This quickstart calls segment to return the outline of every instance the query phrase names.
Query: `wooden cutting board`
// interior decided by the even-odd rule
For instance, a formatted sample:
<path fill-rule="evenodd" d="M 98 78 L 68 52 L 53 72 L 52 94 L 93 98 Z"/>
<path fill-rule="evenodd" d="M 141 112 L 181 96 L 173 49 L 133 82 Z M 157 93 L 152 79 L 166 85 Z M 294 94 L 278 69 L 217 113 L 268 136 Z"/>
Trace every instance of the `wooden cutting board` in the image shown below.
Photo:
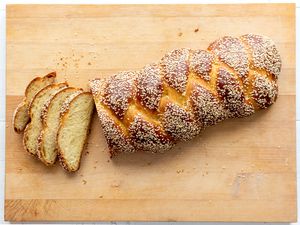
<path fill-rule="evenodd" d="M 128 221 L 297 221 L 296 206 L 295 87 L 295 4 L 245 4 L 240 5 L 58 5 L 8 5 L 7 10 L 7 40 L 6 167 L 5 200 L 5 219 L 12 221 L 67 221 L 97 221 L 101 220 Z M 71 85 L 87 88 L 87 81 L 92 78 L 108 76 L 118 71 L 139 69 L 145 64 L 157 61 L 169 50 L 182 47 L 206 49 L 210 42 L 224 35 L 238 36 L 246 33 L 255 33 L 270 36 L 276 43 L 282 57 L 283 65 L 279 80 L 280 95 L 275 105 L 248 118 L 229 120 L 206 130 L 200 137 L 187 143 L 181 143 L 171 152 L 157 155 L 141 153 L 121 156 L 113 160 L 108 159 L 107 147 L 97 117 L 93 118 L 91 134 L 88 140 L 88 146 L 83 155 L 81 169 L 76 174 L 67 174 L 58 164 L 49 169 L 24 151 L 22 145 L 22 135 L 14 133 L 11 125 L 13 111 L 22 98 L 26 85 L 33 77 L 57 70 L 59 81 L 68 80 Z"/>

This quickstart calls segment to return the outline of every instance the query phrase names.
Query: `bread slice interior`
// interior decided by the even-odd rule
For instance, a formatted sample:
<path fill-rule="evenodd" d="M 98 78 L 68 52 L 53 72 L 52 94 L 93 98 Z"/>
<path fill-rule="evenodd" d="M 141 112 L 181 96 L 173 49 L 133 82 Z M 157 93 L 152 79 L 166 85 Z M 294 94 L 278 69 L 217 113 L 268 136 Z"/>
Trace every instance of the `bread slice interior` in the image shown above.
<path fill-rule="evenodd" d="M 61 83 L 57 84 L 52 84 L 47 86 L 38 92 L 33 99 L 30 105 L 29 110 L 29 114 L 31 121 L 27 125 L 24 132 L 23 141 L 24 147 L 27 151 L 33 155 L 36 155 L 37 152 L 38 138 L 42 129 L 42 119 L 41 119 L 43 107 L 56 92 L 63 88 L 67 87 L 67 83 Z"/>
<path fill-rule="evenodd" d="M 60 125 L 58 132 L 57 140 L 58 146 L 58 154 L 60 162 L 64 169 L 71 172 L 79 170 L 81 156 L 87 139 L 88 133 L 94 107 L 94 103 L 91 92 L 85 92 L 79 94 L 75 97 L 65 106 L 65 110 L 62 115 Z"/>
<path fill-rule="evenodd" d="M 52 165 L 55 163 L 57 156 L 57 132 L 59 127 L 60 119 L 60 112 L 64 102 L 72 95 L 83 92 L 81 89 L 70 87 L 62 89 L 55 94 L 45 106 L 42 113 L 42 124 L 43 128 L 38 139 L 38 145 L 37 152 L 38 156 L 43 163 L 47 165 Z"/>

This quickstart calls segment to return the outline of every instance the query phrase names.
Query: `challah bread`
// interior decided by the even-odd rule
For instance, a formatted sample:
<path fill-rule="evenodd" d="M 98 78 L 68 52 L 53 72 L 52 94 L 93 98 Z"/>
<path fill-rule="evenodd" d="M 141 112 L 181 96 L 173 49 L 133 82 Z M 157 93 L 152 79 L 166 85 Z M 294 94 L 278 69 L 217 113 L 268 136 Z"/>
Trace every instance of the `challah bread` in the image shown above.
<path fill-rule="evenodd" d="M 52 165 L 55 163 L 57 155 L 57 134 L 59 126 L 60 120 L 60 111 L 65 101 L 71 96 L 75 94 L 83 92 L 82 90 L 77 88 L 71 87 L 66 87 L 57 92 L 44 106 L 42 110 L 42 127 L 43 127 L 38 139 L 38 143 L 37 154 L 39 158 L 44 164 L 48 165 Z"/>
<path fill-rule="evenodd" d="M 163 152 L 169 149 L 177 142 L 181 140 L 188 140 L 199 134 L 205 127 L 213 125 L 228 118 L 251 116 L 257 110 L 267 108 L 275 102 L 278 94 L 277 79 L 281 69 L 281 59 L 273 41 L 267 37 L 258 35 L 247 34 L 237 38 L 228 36 L 221 38 L 210 44 L 207 50 L 176 49 L 168 53 L 157 63 L 145 66 L 141 71 L 120 72 L 106 79 L 95 79 L 89 82 L 93 94 L 101 124 L 112 156 L 120 152 L 133 152 L 138 151 Z"/>
<path fill-rule="evenodd" d="M 83 150 L 86 143 L 93 111 L 94 107 L 94 103 L 92 95 L 90 92 L 84 92 L 80 93 L 76 92 L 76 93 L 70 96 L 64 103 L 62 107 L 60 120 L 60 124 L 58 130 L 57 139 L 58 153 L 58 157 L 60 161 L 63 168 L 70 172 L 74 172 L 78 170 L 80 166 L 80 161 Z"/>
<path fill-rule="evenodd" d="M 27 87 L 25 91 L 25 96 L 23 100 L 17 107 L 14 113 L 13 118 L 13 125 L 15 132 L 19 133 L 23 131 L 25 128 L 30 119 L 28 111 L 30 103 L 38 91 L 39 91 L 43 88 L 55 82 L 56 73 L 52 72 L 43 77 L 37 77 L 30 82 Z"/>
<path fill-rule="evenodd" d="M 42 129 L 42 122 L 41 118 L 42 112 L 44 106 L 51 97 L 60 90 L 68 86 L 66 83 L 60 83 L 58 84 L 52 84 L 45 87 L 36 94 L 31 102 L 29 109 L 29 114 L 31 121 L 27 125 L 24 132 L 23 141 L 24 147 L 27 151 L 33 155 L 37 155 L 38 138 Z"/>

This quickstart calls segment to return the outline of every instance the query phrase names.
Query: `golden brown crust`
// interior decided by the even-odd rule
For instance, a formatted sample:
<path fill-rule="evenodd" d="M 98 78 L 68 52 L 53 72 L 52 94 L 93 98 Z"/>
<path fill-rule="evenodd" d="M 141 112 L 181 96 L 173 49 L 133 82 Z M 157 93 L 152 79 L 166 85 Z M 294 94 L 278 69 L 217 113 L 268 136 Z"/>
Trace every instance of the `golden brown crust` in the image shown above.
<path fill-rule="evenodd" d="M 237 38 L 228 36 L 223 37 L 211 43 L 207 50 L 176 49 L 163 56 L 159 63 L 145 66 L 141 71 L 133 72 L 119 73 L 107 79 L 96 79 L 90 82 L 91 88 L 100 120 L 112 156 L 120 152 L 134 152 L 140 150 L 154 152 L 163 152 L 171 148 L 177 141 L 188 140 L 199 134 L 202 129 L 215 124 L 228 118 L 244 117 L 249 116 L 261 108 L 267 108 L 275 102 L 278 94 L 278 87 L 276 82 L 281 66 L 280 56 L 272 40 L 263 36 L 248 34 Z"/>
<path fill-rule="evenodd" d="M 52 72 L 42 77 L 37 77 L 32 80 L 27 86 L 25 92 L 25 96 L 21 103 L 19 104 L 14 112 L 13 117 L 13 123 L 14 131 L 18 133 L 21 133 L 25 128 L 30 119 L 28 110 L 29 108 L 30 103 L 35 94 L 41 89 L 46 86 L 54 82 L 56 76 L 56 72 Z M 39 87 L 36 91 L 36 86 L 39 85 Z M 41 84 L 46 83 L 43 85 Z"/>
<path fill-rule="evenodd" d="M 39 105 L 36 101 L 39 97 L 49 91 L 53 91 L 53 95 L 54 94 L 61 89 L 66 87 L 69 84 L 65 83 L 60 83 L 56 84 L 51 84 L 45 87 L 38 92 L 34 97 L 31 102 L 29 106 L 29 115 L 31 119 L 33 119 L 34 113 L 39 114 L 43 111 L 37 112 L 34 109 L 33 111 L 33 107 L 35 104 Z M 37 143 L 35 144 L 33 148 L 28 146 L 31 144 L 29 143 L 31 138 L 32 132 L 29 130 L 31 130 L 34 125 L 35 127 L 34 121 L 31 120 L 30 123 L 28 123 L 24 131 L 23 142 L 24 147 L 26 151 L 33 155 L 37 155 L 38 136 L 37 135 L 36 140 L 33 141 Z M 42 120 L 40 116 L 36 119 L 40 121 L 35 121 L 42 123 Z M 46 102 L 44 102 L 40 104 L 44 104 Z"/>

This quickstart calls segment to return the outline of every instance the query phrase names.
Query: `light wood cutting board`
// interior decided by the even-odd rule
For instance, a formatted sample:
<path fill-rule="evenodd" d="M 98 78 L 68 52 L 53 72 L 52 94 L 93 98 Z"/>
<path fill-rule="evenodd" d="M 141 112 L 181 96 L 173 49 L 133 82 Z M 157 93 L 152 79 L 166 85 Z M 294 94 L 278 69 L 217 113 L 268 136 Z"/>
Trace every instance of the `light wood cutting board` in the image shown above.
<path fill-rule="evenodd" d="M 44 5 L 8 5 L 7 10 L 7 81 L 5 219 L 12 221 L 44 221 L 63 220 L 97 221 L 101 220 L 153 221 L 296 221 L 295 112 L 295 4 L 244 4 L 240 5 Z M 200 137 L 187 143 L 181 143 L 173 151 L 160 155 L 144 154 L 123 155 L 113 160 L 108 159 L 107 147 L 98 120 L 94 115 L 88 146 L 83 155 L 81 169 L 76 174 L 67 174 L 57 165 L 49 169 L 24 151 L 22 145 L 22 136 L 14 133 L 11 124 L 13 111 L 22 98 L 25 87 L 33 77 L 57 70 L 59 81 L 68 80 L 71 85 L 87 88 L 87 81 L 92 78 L 108 76 L 118 71 L 139 69 L 144 65 L 158 60 L 169 50 L 182 47 L 206 49 L 210 42 L 224 35 L 238 36 L 246 33 L 255 33 L 270 36 L 276 43 L 282 57 L 283 65 L 279 80 L 280 95 L 275 105 L 248 118 L 229 120 L 206 130 Z"/>

